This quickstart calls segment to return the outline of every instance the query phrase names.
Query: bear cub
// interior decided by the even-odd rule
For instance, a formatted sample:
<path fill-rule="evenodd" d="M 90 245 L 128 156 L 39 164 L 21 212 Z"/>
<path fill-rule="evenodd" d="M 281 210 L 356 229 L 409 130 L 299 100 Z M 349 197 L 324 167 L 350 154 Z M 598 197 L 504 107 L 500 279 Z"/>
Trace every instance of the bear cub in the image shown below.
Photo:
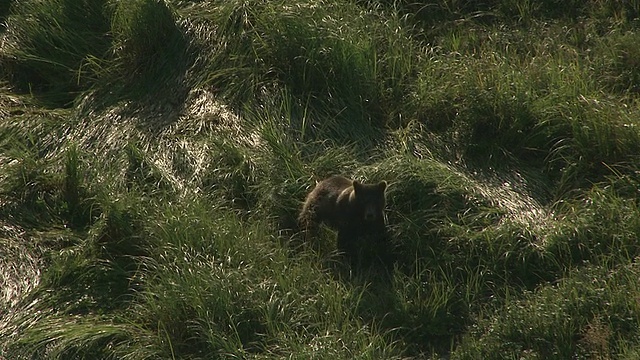
<path fill-rule="evenodd" d="M 384 180 L 376 184 L 365 184 L 339 176 L 332 176 L 318 183 L 314 189 L 307 196 L 298 219 L 299 223 L 307 238 L 315 236 L 320 224 L 324 223 L 338 232 L 337 245 L 338 250 L 354 265 L 360 265 L 381 259 L 388 250 L 384 209 L 386 205 L 385 194 L 387 184 Z"/>

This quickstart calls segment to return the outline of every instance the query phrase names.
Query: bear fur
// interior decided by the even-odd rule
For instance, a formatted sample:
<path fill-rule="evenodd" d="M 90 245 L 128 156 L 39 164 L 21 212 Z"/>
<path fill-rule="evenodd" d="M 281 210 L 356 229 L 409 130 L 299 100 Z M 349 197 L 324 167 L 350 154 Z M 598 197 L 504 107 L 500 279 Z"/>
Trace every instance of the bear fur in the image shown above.
<path fill-rule="evenodd" d="M 338 250 L 353 264 L 361 264 L 372 260 L 391 249 L 385 249 L 387 239 L 384 209 L 386 205 L 385 194 L 387 184 L 384 180 L 376 184 L 365 184 L 340 176 L 332 176 L 318 183 L 306 198 L 298 219 L 300 226 L 304 232 L 307 239 L 316 235 L 319 225 L 323 223 L 338 232 L 337 243 Z"/>

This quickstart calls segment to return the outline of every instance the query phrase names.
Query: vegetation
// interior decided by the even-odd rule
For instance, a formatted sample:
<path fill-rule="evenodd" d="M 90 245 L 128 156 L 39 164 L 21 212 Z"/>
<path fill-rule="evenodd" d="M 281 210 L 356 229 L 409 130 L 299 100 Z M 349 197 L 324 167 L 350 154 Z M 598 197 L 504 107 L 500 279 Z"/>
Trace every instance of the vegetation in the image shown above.
<path fill-rule="evenodd" d="M 640 353 L 640 202 L 640 2 L 632 0 L 546 1 L 465 1 L 55 0 L 14 0 L 0 6 L 0 184 L 0 359 L 167 359 L 270 358 L 393 359 L 407 358 L 498 359 L 637 358 Z M 335 233 L 324 228 L 317 248 L 297 248 L 296 217 L 305 196 L 317 180 L 337 173 L 371 182 L 388 180 L 388 219 L 395 261 L 392 274 L 376 269 L 350 269 L 335 252 Z"/>

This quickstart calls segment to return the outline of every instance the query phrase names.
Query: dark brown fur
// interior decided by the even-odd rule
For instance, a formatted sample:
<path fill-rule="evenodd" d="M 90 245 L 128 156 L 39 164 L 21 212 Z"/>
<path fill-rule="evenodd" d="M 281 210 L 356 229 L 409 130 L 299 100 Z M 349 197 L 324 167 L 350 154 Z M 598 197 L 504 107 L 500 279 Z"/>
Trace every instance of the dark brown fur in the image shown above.
<path fill-rule="evenodd" d="M 386 204 L 385 199 L 385 191 L 388 184 L 384 181 L 374 184 L 365 184 L 339 176 L 333 176 L 318 183 L 314 189 L 308 194 L 299 217 L 299 223 L 307 238 L 316 236 L 318 225 L 323 223 L 338 231 L 338 239 L 337 244 L 338 250 L 352 260 L 358 257 L 362 250 L 373 245 L 364 242 L 374 238 L 381 238 L 386 236 L 384 208 Z"/>

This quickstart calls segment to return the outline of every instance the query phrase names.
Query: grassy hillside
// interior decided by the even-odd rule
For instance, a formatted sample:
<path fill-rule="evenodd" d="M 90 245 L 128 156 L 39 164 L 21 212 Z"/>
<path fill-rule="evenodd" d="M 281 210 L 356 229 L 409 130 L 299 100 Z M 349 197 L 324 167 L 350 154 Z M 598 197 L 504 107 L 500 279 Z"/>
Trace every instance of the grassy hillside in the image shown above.
<path fill-rule="evenodd" d="M 640 356 L 640 155 L 640 1 L 360 1 L 12 0 L 0 5 L 0 277 L 0 358 L 11 359 L 326 359 L 566 359 L 571 358 L 634 359 Z M 335 252 L 335 232 L 323 228 L 317 247 L 297 249 L 296 217 L 306 194 L 319 179 L 338 173 L 368 182 L 388 180 L 388 218 L 395 262 L 391 275 L 379 269 L 350 269 Z"/>

